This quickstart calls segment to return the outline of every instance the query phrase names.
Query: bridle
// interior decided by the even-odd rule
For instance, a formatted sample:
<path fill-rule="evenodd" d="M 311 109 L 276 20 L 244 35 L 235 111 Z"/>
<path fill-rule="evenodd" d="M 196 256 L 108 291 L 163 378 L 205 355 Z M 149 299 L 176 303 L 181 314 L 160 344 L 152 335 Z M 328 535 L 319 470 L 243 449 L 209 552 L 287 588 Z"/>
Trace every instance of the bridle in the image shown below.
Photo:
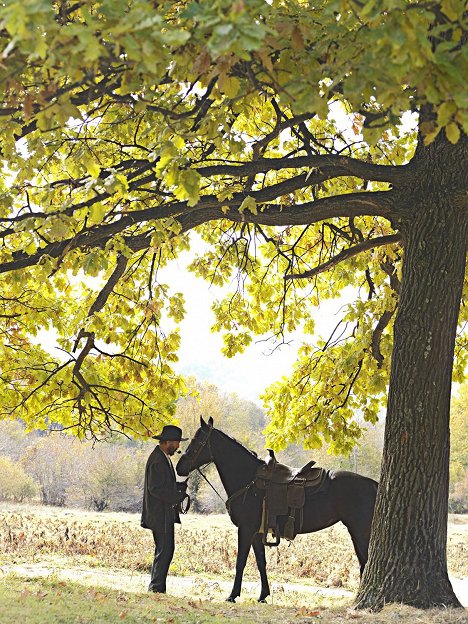
<path fill-rule="evenodd" d="M 189 472 L 192 472 L 195 468 L 198 472 L 223 502 L 224 504 L 224 500 L 223 498 L 201 470 L 201 467 L 209 466 L 214 460 L 210 442 L 211 435 L 214 427 L 209 427 L 208 432 L 203 440 L 199 444 L 190 460 L 189 467 Z M 202 451 L 208 444 L 209 456 L 210 457 L 209 461 L 203 464 L 199 467 L 194 467 L 195 463 Z"/>
<path fill-rule="evenodd" d="M 195 469 L 194 465 L 199 456 L 207 444 L 208 448 L 210 457 L 209 461 L 201 466 L 207 466 L 214 461 L 214 460 L 210 443 L 210 439 L 212 431 L 213 431 L 213 427 L 210 427 L 204 439 L 199 442 L 198 446 L 190 459 L 189 472 Z M 198 470 L 200 469 L 196 468 Z"/>

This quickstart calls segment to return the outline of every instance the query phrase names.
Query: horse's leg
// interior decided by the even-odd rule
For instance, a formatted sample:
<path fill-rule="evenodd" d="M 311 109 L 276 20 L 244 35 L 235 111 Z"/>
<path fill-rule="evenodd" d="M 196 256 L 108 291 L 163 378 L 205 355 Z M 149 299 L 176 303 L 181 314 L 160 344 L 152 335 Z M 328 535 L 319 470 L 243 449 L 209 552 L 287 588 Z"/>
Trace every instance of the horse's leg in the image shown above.
<path fill-rule="evenodd" d="M 258 600 L 260 602 L 265 602 L 266 597 L 270 595 L 270 590 L 267 576 L 266 567 L 265 547 L 263 543 L 261 534 L 257 533 L 254 538 L 252 543 L 261 580 L 261 591 L 260 596 Z"/>
<path fill-rule="evenodd" d="M 361 526 L 356 529 L 356 527 L 352 525 L 346 525 L 352 540 L 355 552 L 359 561 L 360 567 L 360 574 L 361 578 L 368 559 L 368 550 L 370 535 L 370 531 Z"/>
<path fill-rule="evenodd" d="M 226 600 L 230 602 L 235 602 L 236 597 L 240 596 L 243 573 L 247 560 L 251 545 L 252 545 L 253 535 L 251 528 L 240 525 L 238 528 L 238 548 L 236 564 L 236 573 L 233 587 L 230 595 Z"/>

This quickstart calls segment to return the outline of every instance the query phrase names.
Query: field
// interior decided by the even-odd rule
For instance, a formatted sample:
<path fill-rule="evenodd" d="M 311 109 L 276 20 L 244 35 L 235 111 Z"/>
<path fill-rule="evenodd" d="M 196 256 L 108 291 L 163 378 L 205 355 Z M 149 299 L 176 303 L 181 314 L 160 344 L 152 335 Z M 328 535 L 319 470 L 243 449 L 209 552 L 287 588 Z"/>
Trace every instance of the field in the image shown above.
<path fill-rule="evenodd" d="M 262 622 L 274 621 L 309 622 L 315 618 L 325 623 L 345 621 L 388 622 L 398 612 L 398 622 L 466 622 L 466 612 L 423 612 L 397 606 L 388 607 L 379 614 L 365 614 L 351 610 L 353 595 L 358 586 L 359 570 L 348 533 L 341 524 L 308 536 L 298 536 L 292 543 L 282 542 L 279 548 L 266 549 L 272 596 L 268 599 L 269 605 L 255 605 L 260 586 L 253 556 L 249 557 L 242 594 L 236 605 L 228 605 L 222 601 L 229 593 L 235 565 L 236 531 L 226 516 L 199 516 L 188 514 L 176 533 L 177 548 L 170 572 L 167 596 L 156 598 L 145 593 L 153 548 L 151 533 L 140 528 L 138 514 L 100 513 L 42 507 L 3 505 L 0 515 L 1 570 L 0 597 L 0 624 L 18 620 L 34 624 L 54 622 L 85 624 L 97 622 L 216 622 L 217 618 Z M 452 516 L 449 526 L 448 557 L 450 574 L 462 603 L 467 596 L 468 558 L 468 517 Z M 29 615 L 26 620 L 18 609 L 26 609 Z M 56 607 L 58 619 L 52 619 Z M 90 605 L 95 605 L 88 616 Z"/>

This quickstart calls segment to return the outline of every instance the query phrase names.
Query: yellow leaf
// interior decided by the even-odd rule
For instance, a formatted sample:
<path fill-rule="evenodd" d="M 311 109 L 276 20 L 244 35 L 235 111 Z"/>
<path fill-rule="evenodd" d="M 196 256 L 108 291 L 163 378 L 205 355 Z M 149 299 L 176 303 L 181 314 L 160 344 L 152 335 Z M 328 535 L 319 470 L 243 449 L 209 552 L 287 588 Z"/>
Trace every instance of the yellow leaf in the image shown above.
<path fill-rule="evenodd" d="M 95 223 L 100 223 L 103 219 L 105 215 L 107 210 L 106 206 L 101 203 L 96 203 L 90 208 L 89 212 L 90 222 Z"/>
<path fill-rule="evenodd" d="M 456 123 L 452 122 L 445 127 L 445 131 L 447 138 L 452 144 L 456 144 L 459 141 L 460 137 L 460 130 Z"/>
<path fill-rule="evenodd" d="M 30 242 L 27 246 L 23 247 L 25 248 L 23 249 L 26 254 L 30 255 L 34 254 L 37 250 L 37 246 L 34 242 Z"/>
<path fill-rule="evenodd" d="M 454 102 L 450 101 L 448 102 L 443 102 L 438 109 L 437 113 L 437 117 L 438 125 L 442 127 L 447 125 L 449 121 L 452 117 L 456 110 L 456 106 Z"/>
<path fill-rule="evenodd" d="M 463 9 L 463 3 L 458 0 L 442 0 L 441 5 L 442 12 L 452 21 L 455 21 L 462 17 Z"/>
<path fill-rule="evenodd" d="M 101 170 L 100 166 L 95 162 L 91 160 L 85 162 L 85 166 L 87 171 L 90 176 L 94 178 L 98 178 L 100 174 Z"/>
<path fill-rule="evenodd" d="M 239 208 L 239 212 L 242 214 L 245 210 L 249 210 L 252 214 L 256 214 L 258 213 L 257 209 L 257 205 L 255 200 L 252 196 L 247 196 L 243 201 L 241 204 Z"/>

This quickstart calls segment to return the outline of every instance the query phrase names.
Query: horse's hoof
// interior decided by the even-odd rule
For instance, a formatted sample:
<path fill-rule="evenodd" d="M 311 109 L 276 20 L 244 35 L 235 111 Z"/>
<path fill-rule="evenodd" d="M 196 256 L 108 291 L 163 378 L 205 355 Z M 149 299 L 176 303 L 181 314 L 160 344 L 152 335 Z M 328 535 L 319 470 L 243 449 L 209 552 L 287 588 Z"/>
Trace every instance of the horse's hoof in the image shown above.
<path fill-rule="evenodd" d="M 260 603 L 266 603 L 266 599 L 264 598 L 259 598 L 258 601 Z"/>
<path fill-rule="evenodd" d="M 235 603 L 236 598 L 232 596 L 230 596 L 225 600 L 228 602 Z"/>

